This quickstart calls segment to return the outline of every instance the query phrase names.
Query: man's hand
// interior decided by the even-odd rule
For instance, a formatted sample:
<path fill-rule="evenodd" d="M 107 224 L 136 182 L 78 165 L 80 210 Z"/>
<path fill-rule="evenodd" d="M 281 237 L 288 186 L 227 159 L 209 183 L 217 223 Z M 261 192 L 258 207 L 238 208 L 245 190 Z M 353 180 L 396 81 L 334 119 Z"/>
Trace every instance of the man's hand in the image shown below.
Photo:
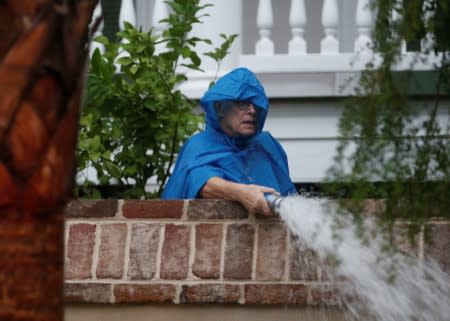
<path fill-rule="evenodd" d="M 238 196 L 238 200 L 248 211 L 252 215 L 259 213 L 268 216 L 274 215 L 271 211 L 265 198 L 263 193 L 277 193 L 274 189 L 262 186 L 256 185 L 247 185 L 243 184 L 239 187 L 240 191 Z"/>
<path fill-rule="evenodd" d="M 221 198 L 240 202 L 245 207 L 251 216 L 258 213 L 268 216 L 274 215 L 271 211 L 264 196 L 265 193 L 278 193 L 272 188 L 251 184 L 250 185 L 230 182 L 218 177 L 211 177 L 200 192 L 200 196 L 203 198 Z"/>

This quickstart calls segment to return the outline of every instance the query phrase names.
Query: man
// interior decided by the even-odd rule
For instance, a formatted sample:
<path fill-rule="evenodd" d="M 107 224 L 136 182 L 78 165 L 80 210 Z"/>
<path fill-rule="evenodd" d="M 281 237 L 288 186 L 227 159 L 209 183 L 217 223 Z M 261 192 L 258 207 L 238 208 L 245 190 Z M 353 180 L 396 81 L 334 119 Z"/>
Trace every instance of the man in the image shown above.
<path fill-rule="evenodd" d="M 174 171 L 168 182 L 162 195 L 162 199 L 187 198 L 218 198 L 236 201 L 240 202 L 251 214 L 259 213 L 267 215 L 272 215 L 264 197 L 264 193 L 279 193 L 283 195 L 294 194 L 296 190 L 290 178 L 286 154 L 279 143 L 267 132 L 262 132 L 269 106 L 268 100 L 263 87 L 252 72 L 245 68 L 238 68 L 227 74 L 217 81 L 215 85 L 206 92 L 200 103 L 206 114 L 206 127 L 204 131 L 197 134 L 190 138 L 181 149 Z"/>

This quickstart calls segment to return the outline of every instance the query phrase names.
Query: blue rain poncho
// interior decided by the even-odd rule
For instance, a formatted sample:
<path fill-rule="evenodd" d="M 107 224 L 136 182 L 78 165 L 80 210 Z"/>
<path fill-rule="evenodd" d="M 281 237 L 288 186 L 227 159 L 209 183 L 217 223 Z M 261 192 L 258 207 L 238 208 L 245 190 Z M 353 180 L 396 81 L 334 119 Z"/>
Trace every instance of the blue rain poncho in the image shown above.
<path fill-rule="evenodd" d="M 180 152 L 173 172 L 162 194 L 162 199 L 187 199 L 199 197 L 199 192 L 210 178 L 219 177 L 229 181 L 247 184 L 255 184 L 273 188 L 283 195 L 296 193 L 296 190 L 290 179 L 286 154 L 279 143 L 267 132 L 262 131 L 269 107 L 269 103 L 263 87 L 252 72 L 245 68 L 238 68 L 225 75 L 217 81 L 215 85 L 208 90 L 200 101 L 201 106 L 206 114 L 206 123 L 205 130 L 192 136 L 184 145 Z M 225 134 L 221 127 L 219 118 L 214 107 L 215 101 L 234 100 L 250 101 L 256 107 L 260 108 L 256 134 L 250 137 L 231 137 Z"/>

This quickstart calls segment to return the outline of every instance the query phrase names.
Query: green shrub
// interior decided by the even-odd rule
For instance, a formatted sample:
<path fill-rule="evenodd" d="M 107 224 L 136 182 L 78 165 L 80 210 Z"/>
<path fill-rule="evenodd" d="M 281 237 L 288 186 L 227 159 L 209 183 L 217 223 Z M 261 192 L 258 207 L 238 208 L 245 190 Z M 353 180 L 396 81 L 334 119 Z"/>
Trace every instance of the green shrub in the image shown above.
<path fill-rule="evenodd" d="M 197 107 L 197 102 L 192 101 L 176 88 L 188 78 L 180 71 L 179 65 L 185 66 L 185 70 L 200 70 L 201 59 L 195 50 L 195 45 L 200 42 L 211 44 L 210 40 L 189 36 L 193 24 L 200 23 L 200 12 L 210 5 L 199 6 L 199 1 L 172 0 L 167 2 L 173 11 L 166 20 L 167 28 L 160 37 L 156 35 L 151 30 L 147 32 L 135 29 L 131 24 L 125 22 L 123 31 L 117 33 L 117 41 L 111 42 L 106 37 L 100 36 L 95 40 L 105 46 L 105 52 L 101 53 L 97 48 L 92 55 L 89 67 L 87 92 L 81 121 L 78 151 L 78 172 L 90 167 L 95 168 L 100 186 L 109 185 L 113 180 L 121 192 L 114 197 L 139 198 L 158 197 L 170 173 L 170 169 L 181 145 L 186 139 L 199 129 L 203 118 L 194 112 Z M 236 35 L 221 35 L 224 40 L 222 45 L 206 54 L 219 64 L 226 55 Z M 159 189 L 151 193 L 144 191 L 147 180 L 155 175 Z M 92 182 L 86 181 L 80 193 L 98 197 L 98 190 L 92 189 Z"/>

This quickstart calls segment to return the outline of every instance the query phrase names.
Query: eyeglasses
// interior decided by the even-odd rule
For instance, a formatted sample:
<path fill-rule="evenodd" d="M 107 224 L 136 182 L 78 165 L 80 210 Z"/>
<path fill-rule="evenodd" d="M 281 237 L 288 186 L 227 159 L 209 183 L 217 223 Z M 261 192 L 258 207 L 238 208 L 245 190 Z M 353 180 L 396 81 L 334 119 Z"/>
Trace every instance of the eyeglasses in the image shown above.
<path fill-rule="evenodd" d="M 233 101 L 234 105 L 240 110 L 243 111 L 248 109 L 252 104 L 252 102 L 248 101 Z M 256 108 L 255 109 L 256 111 Z"/>
<path fill-rule="evenodd" d="M 242 100 L 222 100 L 224 101 L 219 101 L 215 102 L 215 104 L 216 112 L 221 113 L 222 113 L 227 110 L 230 110 L 235 107 L 241 111 L 245 111 L 249 110 L 250 106 L 254 106 L 253 107 L 257 114 L 261 111 L 261 108 L 255 105 L 250 101 Z"/>

